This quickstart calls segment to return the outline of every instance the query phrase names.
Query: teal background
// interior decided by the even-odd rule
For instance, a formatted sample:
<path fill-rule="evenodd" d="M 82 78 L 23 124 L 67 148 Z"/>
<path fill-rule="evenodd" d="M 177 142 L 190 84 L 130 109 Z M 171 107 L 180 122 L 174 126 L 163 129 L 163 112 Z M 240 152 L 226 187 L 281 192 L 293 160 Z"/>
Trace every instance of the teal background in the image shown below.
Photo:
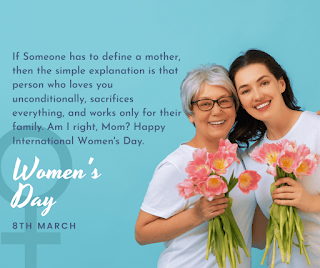
<path fill-rule="evenodd" d="M 60 233 L 60 243 L 36 246 L 37 267 L 135 267 L 139 268 L 156 267 L 157 260 L 163 248 L 162 243 L 140 247 L 134 240 L 134 225 L 149 182 L 156 166 L 182 142 L 190 140 L 194 134 L 194 129 L 185 116 L 167 118 L 159 116 L 159 109 L 180 110 L 179 86 L 187 72 L 200 64 L 215 63 L 228 67 L 240 52 L 252 48 L 262 49 L 272 55 L 284 68 L 290 77 L 295 95 L 303 109 L 314 111 L 319 109 L 318 63 L 320 59 L 319 46 L 319 31 L 320 19 L 318 15 L 320 4 L 315 0 L 306 2 L 277 0 L 215 1 L 131 1 L 127 0 L 111 1 L 94 0 L 90 1 L 40 1 L 31 0 L 27 1 L 2 1 L 0 5 L 0 62 L 1 94 L 0 103 L 1 137 L 11 130 L 13 121 L 23 124 L 39 123 L 45 125 L 49 122 L 56 124 L 89 122 L 94 123 L 130 124 L 129 130 L 88 133 L 93 138 L 108 138 L 128 136 L 143 140 L 144 144 L 139 147 L 135 145 L 74 145 L 68 147 L 73 169 L 83 169 L 87 174 L 86 178 L 72 180 L 45 218 L 41 216 L 42 206 L 36 212 L 38 222 L 71 222 L 76 224 L 76 230 L 50 230 L 38 232 Z M 38 75 L 12 75 L 12 68 L 17 65 L 21 68 L 35 68 L 41 65 L 45 68 L 73 68 L 79 65 L 85 69 L 105 67 L 106 63 L 102 61 L 33 61 L 12 61 L 12 53 L 18 51 L 33 54 L 78 54 L 87 56 L 91 53 L 101 56 L 106 52 L 119 52 L 123 54 L 159 54 L 164 52 L 179 56 L 179 62 L 145 61 L 112 62 L 113 67 L 158 68 L 163 66 L 180 69 L 177 75 L 140 75 L 102 76 L 80 75 L 70 78 L 76 82 L 113 82 L 115 88 L 106 90 L 86 89 L 26 89 L 12 90 L 12 82 L 53 82 L 55 78 L 60 82 L 68 83 L 70 76 Z M 134 109 L 141 112 L 143 108 L 158 112 L 155 117 L 145 118 L 141 116 L 134 118 L 108 117 L 95 119 L 88 116 L 84 118 L 12 118 L 12 110 L 32 110 L 42 108 L 65 111 L 84 109 L 80 104 L 12 104 L 13 96 L 44 95 L 71 96 L 76 93 L 88 98 L 92 96 L 108 96 L 115 93 L 121 96 L 134 97 L 134 103 L 86 104 L 87 110 L 104 110 L 108 108 L 117 111 Z M 19 184 L 12 180 L 13 169 L 17 156 L 31 168 L 36 155 L 40 160 L 40 166 L 44 169 L 58 169 L 65 156 L 60 157 L 52 146 L 14 146 L 9 147 L 3 154 L 0 169 L 6 183 L 15 193 Z M 0 244 L 0 267 L 19 268 L 28 267 L 25 263 L 25 250 L 23 245 Z M 12 222 L 25 222 L 25 209 L 11 208 L 10 203 L 1 197 L 0 202 L 1 217 L 0 232 L 24 232 L 20 229 L 12 230 Z M 35 195 L 45 194 L 55 184 L 55 180 L 37 179 L 33 176 L 27 182 L 33 185 Z M 152 133 L 132 130 L 133 122 L 165 125 L 164 133 Z M 258 267 L 264 251 L 252 250 L 253 267 Z M 86 134 L 74 131 L 54 131 L 62 138 Z M 89 175 L 95 167 L 103 175 L 94 181 Z M 95 157 L 91 167 L 88 163 L 90 157 Z"/>

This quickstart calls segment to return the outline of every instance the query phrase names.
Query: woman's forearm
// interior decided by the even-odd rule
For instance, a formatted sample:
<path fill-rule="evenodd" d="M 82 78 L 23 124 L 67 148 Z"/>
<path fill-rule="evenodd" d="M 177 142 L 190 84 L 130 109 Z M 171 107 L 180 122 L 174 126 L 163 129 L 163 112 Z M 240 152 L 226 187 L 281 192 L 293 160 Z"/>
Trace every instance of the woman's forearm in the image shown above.
<path fill-rule="evenodd" d="M 135 234 L 136 239 L 139 244 L 142 245 L 159 242 L 162 242 L 170 240 L 190 230 L 204 222 L 197 218 L 196 218 L 191 208 L 190 209 L 177 214 L 167 219 L 156 217 L 147 213 L 141 210 L 138 217 L 138 221 L 140 217 L 142 221 L 141 223 L 148 219 L 152 220 L 151 222 L 141 225 L 137 222 Z M 151 218 L 154 217 L 154 219 Z"/>
<path fill-rule="evenodd" d="M 223 213 L 227 206 L 228 198 L 224 197 L 224 194 L 216 196 L 212 201 L 209 201 L 203 197 L 197 202 L 193 208 L 179 213 L 167 219 L 161 218 L 142 211 L 140 211 L 136 224 L 135 235 L 137 242 L 142 245 L 147 244 L 166 241 L 173 239 L 203 223 Z"/>

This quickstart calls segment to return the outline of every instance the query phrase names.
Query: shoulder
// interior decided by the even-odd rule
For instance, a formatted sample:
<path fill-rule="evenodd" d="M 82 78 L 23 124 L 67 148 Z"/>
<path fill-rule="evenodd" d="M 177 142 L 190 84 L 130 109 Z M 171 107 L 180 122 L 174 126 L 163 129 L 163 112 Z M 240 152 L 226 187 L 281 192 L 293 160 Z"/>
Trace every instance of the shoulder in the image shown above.
<path fill-rule="evenodd" d="M 187 166 L 188 162 L 192 160 L 192 156 L 193 148 L 185 145 L 180 145 L 179 148 L 167 156 L 157 167 L 153 175 L 153 177 L 150 183 L 142 205 L 141 210 L 153 215 L 164 218 L 168 218 L 185 209 L 191 201 L 195 201 L 195 199 L 187 200 L 179 196 L 179 192 L 176 188 L 176 185 L 188 177 L 185 168 Z"/>
<path fill-rule="evenodd" d="M 300 121 L 305 122 L 305 121 L 309 122 L 313 122 L 317 124 L 319 124 L 320 122 L 320 116 L 313 112 L 309 111 L 305 111 L 301 114 L 301 118 L 302 120 Z"/>
<path fill-rule="evenodd" d="M 156 168 L 156 172 L 161 169 L 166 168 L 174 168 L 178 170 L 184 170 L 188 163 L 188 162 L 192 160 L 192 153 L 194 149 L 192 147 L 182 144 L 181 144 L 178 149 L 177 149 L 166 157 Z"/>
<path fill-rule="evenodd" d="M 304 111 L 301 115 L 298 122 L 293 129 L 294 129 L 294 135 L 297 135 L 302 138 L 308 138 L 311 136 L 315 135 L 319 135 L 320 131 L 320 116 L 315 113 L 308 111 Z"/>

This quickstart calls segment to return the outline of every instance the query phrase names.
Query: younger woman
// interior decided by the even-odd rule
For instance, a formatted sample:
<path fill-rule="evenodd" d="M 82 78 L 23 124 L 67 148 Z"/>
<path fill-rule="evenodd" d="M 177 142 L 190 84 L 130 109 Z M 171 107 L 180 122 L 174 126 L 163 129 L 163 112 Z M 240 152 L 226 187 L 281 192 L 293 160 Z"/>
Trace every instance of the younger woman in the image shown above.
<path fill-rule="evenodd" d="M 259 141 L 258 147 L 265 143 L 271 143 L 286 139 L 290 141 L 296 141 L 297 145 L 304 144 L 309 147 L 312 153 L 320 154 L 320 117 L 314 113 L 307 111 L 301 112 L 293 94 L 287 74 L 275 60 L 265 52 L 257 50 L 249 50 L 243 55 L 237 58 L 232 64 L 229 71 L 229 75 L 235 86 L 241 103 L 237 116 L 235 126 L 229 137 L 231 141 L 249 145 L 249 141 Z M 246 168 L 256 170 L 262 177 L 256 194 L 257 202 L 265 216 L 269 219 L 269 211 L 273 198 L 275 203 L 281 205 L 294 206 L 299 209 L 299 213 L 304 225 L 304 231 L 305 245 L 310 245 L 307 250 L 312 266 L 310 267 L 320 267 L 320 170 L 319 166 L 312 176 L 304 177 L 297 182 L 289 178 L 284 178 L 277 181 L 276 186 L 287 182 L 288 186 L 276 189 L 271 198 L 270 185 L 274 182 L 274 178 L 266 172 L 267 166 L 254 162 L 247 154 L 244 158 Z M 277 249 L 275 267 L 291 267 L 299 268 L 308 266 L 305 256 L 301 255 L 298 247 L 293 245 L 290 265 L 281 262 L 279 249 Z M 271 262 L 272 247 L 270 247 L 268 254 L 268 266 Z"/>

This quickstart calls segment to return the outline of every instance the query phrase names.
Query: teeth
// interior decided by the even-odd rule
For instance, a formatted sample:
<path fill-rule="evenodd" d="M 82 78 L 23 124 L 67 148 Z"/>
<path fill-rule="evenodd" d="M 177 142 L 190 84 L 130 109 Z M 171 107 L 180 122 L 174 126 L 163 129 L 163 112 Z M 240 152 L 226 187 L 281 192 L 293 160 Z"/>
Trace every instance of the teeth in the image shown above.
<path fill-rule="evenodd" d="M 224 120 L 217 122 L 210 122 L 211 125 L 217 125 L 222 124 L 226 121 Z"/>
<path fill-rule="evenodd" d="M 270 101 L 267 102 L 256 107 L 254 108 L 259 109 L 260 109 L 270 104 Z"/>

